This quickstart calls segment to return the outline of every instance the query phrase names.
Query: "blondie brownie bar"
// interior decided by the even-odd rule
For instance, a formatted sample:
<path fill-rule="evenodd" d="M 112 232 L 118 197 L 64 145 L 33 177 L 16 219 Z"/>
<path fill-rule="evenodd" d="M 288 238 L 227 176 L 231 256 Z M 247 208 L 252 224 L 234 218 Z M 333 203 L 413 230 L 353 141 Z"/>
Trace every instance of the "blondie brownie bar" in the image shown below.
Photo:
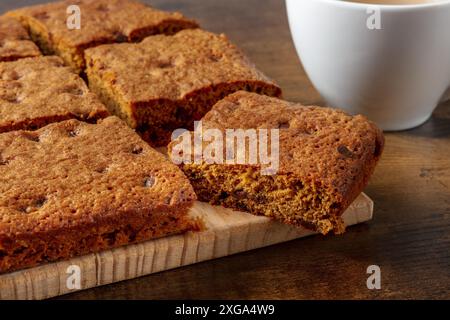
<path fill-rule="evenodd" d="M 80 72 L 85 68 L 83 53 L 84 49 L 107 43 L 140 41 L 147 36 L 160 33 L 171 34 L 185 28 L 197 28 L 197 23 L 184 17 L 180 13 L 160 11 L 134 0 L 66 0 L 57 2 L 21 8 L 7 13 L 13 17 L 18 18 L 30 31 L 31 36 L 45 54 L 56 54 L 62 57 L 69 66 L 73 67 L 75 71 Z M 69 15 L 67 11 L 70 5 L 77 5 L 80 9 L 80 29 L 69 28 L 67 23 Z"/>
<path fill-rule="evenodd" d="M 237 92 L 218 102 L 202 120 L 202 130 L 215 129 L 223 133 L 230 129 L 278 129 L 278 158 L 278 170 L 272 174 L 261 174 L 262 162 L 251 163 L 227 164 L 208 161 L 208 156 L 199 157 L 196 162 L 191 161 L 194 154 L 188 152 L 187 162 L 181 163 L 181 167 L 193 185 L 199 200 L 277 219 L 289 224 L 310 228 L 325 234 L 331 231 L 339 234 L 345 230 L 340 216 L 363 189 L 368 181 L 383 150 L 384 140 L 382 133 L 375 125 L 362 116 L 351 116 L 334 109 L 311 106 L 309 107 L 247 92 Z M 182 157 L 179 146 L 186 137 L 182 136 L 169 145 L 169 154 L 174 162 Z M 269 143 L 268 151 L 275 142 L 269 137 L 265 140 L 259 137 L 259 151 Z M 201 140 L 204 150 L 210 144 Z M 231 154 L 231 159 L 237 155 L 235 150 Z M 218 151 L 230 155 L 226 149 Z M 188 140 L 192 138 L 192 133 L 188 133 Z"/>
<path fill-rule="evenodd" d="M 93 122 L 108 115 L 107 109 L 87 87 L 83 80 L 68 67 L 64 66 L 62 60 L 55 56 L 41 56 L 43 57 L 27 58 L 11 62 L 0 63 L 0 133 L 20 129 L 34 130 L 52 122 L 60 121 L 75 118 L 89 122 Z"/>
<path fill-rule="evenodd" d="M 41 54 L 37 46 L 31 41 L 27 31 L 17 20 L 6 16 L 0 16 L 0 62 L 5 61 L 13 61 L 22 58 L 39 56 Z"/>
<path fill-rule="evenodd" d="M 156 146 L 168 145 L 173 129 L 182 127 L 193 128 L 193 120 L 198 120 L 219 100 L 229 94 L 239 90 L 252 91 L 272 96 L 281 96 L 281 89 L 255 68 L 237 47 L 230 43 L 224 35 L 218 35 L 199 29 L 182 30 L 173 36 L 159 35 L 146 38 L 141 43 L 133 44 L 128 43 L 111 45 L 104 45 L 86 50 L 87 73 L 90 89 L 95 92 L 111 112 L 121 117 L 147 141 Z"/>
<path fill-rule="evenodd" d="M 198 229 L 199 223 L 188 216 L 188 210 L 195 199 L 194 191 L 183 173 L 161 154 L 151 148 L 121 120 L 115 117 L 109 117 L 96 124 L 88 124 L 74 119 L 49 125 L 36 131 L 17 131 L 0 134 L 0 272 L 5 272 L 49 262 L 158 237 Z"/>

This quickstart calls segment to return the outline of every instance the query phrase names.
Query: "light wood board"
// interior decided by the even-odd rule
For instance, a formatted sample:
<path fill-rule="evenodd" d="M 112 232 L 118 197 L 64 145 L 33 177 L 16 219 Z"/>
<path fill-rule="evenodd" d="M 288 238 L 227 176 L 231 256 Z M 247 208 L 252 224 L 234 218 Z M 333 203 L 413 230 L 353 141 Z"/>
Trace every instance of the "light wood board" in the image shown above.
<path fill-rule="evenodd" d="M 7 274 L 0 275 L 0 299 L 43 299 L 133 278 L 200 262 L 295 239 L 314 234 L 314 232 L 301 228 L 296 228 L 272 221 L 265 217 L 260 217 L 219 207 L 214 207 L 205 203 L 197 202 L 192 210 L 192 214 L 203 217 L 207 228 L 204 232 L 191 232 L 181 235 L 167 237 L 74 258 L 69 260 L 44 265 Z M 343 215 L 346 225 L 352 225 L 370 220 L 373 212 L 373 203 L 365 194 L 361 194 Z M 67 269 L 71 266 L 78 266 L 80 271 L 80 289 L 68 288 L 77 283 L 73 281 L 74 269 Z"/>

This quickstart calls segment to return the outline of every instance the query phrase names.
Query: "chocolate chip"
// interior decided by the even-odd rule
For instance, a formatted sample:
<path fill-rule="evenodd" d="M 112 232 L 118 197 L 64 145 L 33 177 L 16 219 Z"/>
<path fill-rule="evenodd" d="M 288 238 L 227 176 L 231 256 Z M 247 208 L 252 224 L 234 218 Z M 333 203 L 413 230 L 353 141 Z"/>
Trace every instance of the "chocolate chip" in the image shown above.
<path fill-rule="evenodd" d="M 1 154 L 0 157 L 0 166 L 3 166 L 8 164 L 8 160 L 2 158 Z"/>
<path fill-rule="evenodd" d="M 245 89 L 243 90 L 251 92 L 253 91 L 253 85 L 249 83 L 247 83 L 244 87 Z"/>
<path fill-rule="evenodd" d="M 238 209 L 238 210 L 243 211 L 249 211 L 247 206 L 246 204 L 242 202 L 238 202 L 236 205 Z"/>
<path fill-rule="evenodd" d="M 287 129 L 291 126 L 290 125 L 289 121 L 282 121 L 284 122 L 280 122 L 278 126 L 279 129 Z"/>
<path fill-rule="evenodd" d="M 136 155 L 141 154 L 143 152 L 143 148 L 140 146 L 135 146 L 133 147 L 131 152 Z"/>
<path fill-rule="evenodd" d="M 62 89 L 62 93 L 65 93 L 77 96 L 80 96 L 84 94 L 84 93 L 83 89 L 76 85 L 70 85 L 72 86 L 67 86 Z"/>
<path fill-rule="evenodd" d="M 255 90 L 256 93 L 260 94 L 264 94 L 265 88 L 263 87 L 256 87 Z M 268 95 L 270 95 L 269 93 Z"/>
<path fill-rule="evenodd" d="M 229 194 L 227 192 L 223 191 L 219 194 L 218 198 L 219 200 L 223 200 L 229 197 Z"/>
<path fill-rule="evenodd" d="M 13 255 L 19 255 L 23 253 L 24 251 L 25 253 L 26 247 L 21 246 L 17 248 L 13 251 Z"/>
<path fill-rule="evenodd" d="M 72 129 L 74 130 L 69 130 L 68 133 L 69 137 L 73 138 L 74 137 L 78 136 L 80 133 L 79 129 Z"/>
<path fill-rule="evenodd" d="M 35 134 L 36 133 L 24 132 L 22 135 L 22 137 L 28 140 L 35 142 L 39 142 L 40 140 L 39 135 Z"/>
<path fill-rule="evenodd" d="M 351 158 L 353 157 L 353 153 L 345 146 L 344 145 L 340 145 L 337 149 L 339 153 L 343 155 L 343 156 L 347 158 Z"/>
<path fill-rule="evenodd" d="M 332 209 L 339 209 L 341 206 L 341 204 L 337 203 L 331 203 L 333 204 L 329 207 Z"/>
<path fill-rule="evenodd" d="M 170 205 L 172 201 L 173 195 L 171 196 L 169 196 L 164 199 L 164 203 L 167 205 Z"/>
<path fill-rule="evenodd" d="M 7 95 L 0 97 L 1 99 L 10 103 L 20 103 L 22 100 L 22 98 L 16 95 L 8 95 L 6 96 Z"/>
<path fill-rule="evenodd" d="M 4 71 L 6 72 L 2 73 L 1 78 L 3 80 L 7 80 L 12 81 L 19 80 L 21 77 L 16 71 L 12 70 L 8 71 Z"/>
<path fill-rule="evenodd" d="M 173 67 L 173 63 L 170 61 L 158 61 L 156 64 L 157 67 L 163 69 L 169 68 Z"/>
<path fill-rule="evenodd" d="M 29 207 L 25 207 L 21 206 L 17 208 L 17 212 L 18 211 L 22 213 L 29 213 L 28 208 Z"/>
<path fill-rule="evenodd" d="M 209 57 L 210 61 L 214 62 L 218 62 L 222 59 L 223 55 L 219 54 L 211 54 Z"/>
<path fill-rule="evenodd" d="M 42 207 L 44 206 L 47 201 L 47 198 L 45 197 L 40 197 L 33 201 L 29 206 L 25 207 L 20 207 L 18 210 L 24 213 L 28 214 L 38 210 Z"/>
<path fill-rule="evenodd" d="M 98 168 L 94 170 L 96 172 L 100 174 L 103 174 L 107 172 L 108 170 L 108 168 L 106 167 L 100 167 L 102 168 Z"/>
<path fill-rule="evenodd" d="M 102 4 L 98 5 L 95 9 L 98 11 L 103 12 L 108 12 L 109 10 L 109 9 L 106 5 Z"/>
<path fill-rule="evenodd" d="M 256 202 L 261 203 L 265 203 L 267 202 L 267 198 L 263 193 L 259 193 L 253 196 L 253 198 L 254 198 Z"/>
<path fill-rule="evenodd" d="M 156 178 L 152 176 L 148 177 L 144 180 L 144 186 L 148 188 L 149 188 L 153 187 L 156 183 Z"/>
<path fill-rule="evenodd" d="M 246 191 L 242 190 L 238 190 L 234 192 L 233 191 L 233 195 L 235 198 L 242 199 L 246 198 L 248 197 L 248 193 Z"/>
<path fill-rule="evenodd" d="M 299 181 L 295 181 L 297 182 L 294 182 L 294 189 L 296 190 L 300 190 L 304 188 L 304 186 L 303 182 Z"/>
<path fill-rule="evenodd" d="M 34 206 L 34 207 L 39 208 L 41 207 L 46 203 L 47 199 L 48 198 L 42 197 L 40 199 L 39 197 L 36 201 L 35 199 Z"/>
<path fill-rule="evenodd" d="M 39 20 L 45 20 L 49 18 L 49 16 L 47 12 L 43 11 L 44 12 L 39 12 L 33 15 L 33 17 Z"/>
<path fill-rule="evenodd" d="M 104 234 L 102 237 L 106 240 L 109 245 L 113 245 L 116 241 L 117 234 L 120 232 L 118 231 L 117 230 L 112 232 Z"/>
<path fill-rule="evenodd" d="M 116 31 L 114 34 L 115 41 L 118 42 L 126 42 L 128 41 L 128 37 L 121 32 L 120 31 Z"/>
<path fill-rule="evenodd" d="M 22 84 L 18 81 L 7 81 L 3 86 L 3 88 L 12 90 L 16 90 L 22 88 Z"/>

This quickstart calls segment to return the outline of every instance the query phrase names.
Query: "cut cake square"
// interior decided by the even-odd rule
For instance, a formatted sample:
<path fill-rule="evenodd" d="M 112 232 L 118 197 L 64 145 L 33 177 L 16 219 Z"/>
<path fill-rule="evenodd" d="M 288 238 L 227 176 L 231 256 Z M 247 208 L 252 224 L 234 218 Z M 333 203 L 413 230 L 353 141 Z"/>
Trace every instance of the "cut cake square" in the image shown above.
<path fill-rule="evenodd" d="M 33 57 L 41 55 L 38 47 L 32 42 L 26 29 L 15 19 L 2 15 L 4 16 L 0 16 L 0 62 L 9 61 L 13 61 L 22 58 L 29 57 Z"/>
<path fill-rule="evenodd" d="M 11 62 L 0 63 L 0 133 L 19 129 L 34 130 L 44 126 L 50 123 L 74 118 L 89 122 L 95 122 L 99 119 L 108 116 L 108 111 L 94 94 L 90 92 L 84 81 L 68 67 L 64 66 L 63 61 L 57 56 L 41 56 L 43 57 L 27 58 Z"/>
<path fill-rule="evenodd" d="M 255 68 L 245 55 L 223 35 L 218 35 L 199 29 L 182 30 L 173 36 L 158 35 L 146 38 L 140 43 L 128 44 L 105 45 L 86 50 L 87 72 L 89 86 L 105 104 L 111 112 L 122 118 L 146 140 L 155 146 L 164 146 L 170 142 L 172 131 L 178 128 L 192 128 L 194 120 L 198 120 L 220 99 L 238 90 L 245 90 L 273 96 L 281 96 L 281 90 L 275 83 Z"/>
<path fill-rule="evenodd" d="M 62 57 L 65 62 L 77 72 L 81 72 L 85 68 L 84 50 L 101 44 L 121 42 L 134 42 L 142 40 L 146 36 L 162 33 L 171 34 L 186 28 L 194 28 L 198 26 L 196 22 L 188 19 L 178 12 L 166 12 L 158 10 L 140 2 L 132 0 L 66 0 L 57 2 L 37 5 L 22 8 L 6 13 L 10 16 L 19 19 L 29 30 L 32 38 L 45 54 L 56 54 Z M 67 24 L 68 18 L 68 7 L 76 4 L 80 9 L 80 29 L 69 28 Z"/>
<path fill-rule="evenodd" d="M 161 154 L 150 147 L 131 129 L 117 117 L 109 117 L 96 124 L 89 124 L 75 120 L 69 120 L 49 125 L 36 131 L 17 131 L 0 134 L 0 273 L 33 266 L 47 262 L 55 261 L 127 244 L 197 229 L 200 224 L 188 216 L 188 211 L 196 198 L 191 185 L 181 171 Z"/>
<path fill-rule="evenodd" d="M 381 155 L 384 144 L 383 134 L 376 126 L 361 115 L 351 116 L 339 110 L 312 106 L 306 106 L 248 92 L 237 92 L 218 102 L 202 119 L 202 133 L 209 129 L 215 129 L 222 133 L 232 129 L 278 129 L 278 148 L 273 149 L 279 153 L 277 170 L 271 174 L 262 174 L 262 161 L 252 162 L 217 163 L 203 154 L 197 155 L 189 148 L 185 156 L 183 147 L 192 145 L 193 132 L 187 132 L 169 145 L 169 154 L 173 162 L 178 163 L 191 182 L 199 200 L 259 215 L 264 215 L 292 225 L 303 226 L 325 234 L 329 232 L 341 233 L 345 230 L 341 215 L 365 187 Z M 236 160 L 237 148 L 229 154 L 225 142 L 219 152 L 223 151 L 222 158 Z M 204 151 L 211 142 L 200 139 L 200 145 Z M 267 150 L 272 150 L 272 136 L 266 140 L 260 139 L 268 142 Z M 250 160 L 247 146 L 245 160 Z"/>

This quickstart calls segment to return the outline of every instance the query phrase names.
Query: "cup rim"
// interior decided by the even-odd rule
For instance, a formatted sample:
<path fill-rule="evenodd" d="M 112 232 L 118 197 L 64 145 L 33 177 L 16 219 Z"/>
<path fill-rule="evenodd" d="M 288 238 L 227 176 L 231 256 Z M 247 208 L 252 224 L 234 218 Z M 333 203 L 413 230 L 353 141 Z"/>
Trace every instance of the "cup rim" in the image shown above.
<path fill-rule="evenodd" d="M 326 3 L 332 4 L 337 6 L 347 8 L 364 9 L 371 6 L 381 7 L 384 10 L 396 10 L 394 11 L 403 10 L 413 10 L 418 9 L 431 8 L 443 6 L 450 6 L 450 0 L 442 0 L 435 2 L 430 3 L 412 4 L 375 4 L 365 3 L 351 2 L 351 0 L 311 0 L 314 1 L 320 1 Z M 300 1 L 306 1 L 302 0 Z"/>

